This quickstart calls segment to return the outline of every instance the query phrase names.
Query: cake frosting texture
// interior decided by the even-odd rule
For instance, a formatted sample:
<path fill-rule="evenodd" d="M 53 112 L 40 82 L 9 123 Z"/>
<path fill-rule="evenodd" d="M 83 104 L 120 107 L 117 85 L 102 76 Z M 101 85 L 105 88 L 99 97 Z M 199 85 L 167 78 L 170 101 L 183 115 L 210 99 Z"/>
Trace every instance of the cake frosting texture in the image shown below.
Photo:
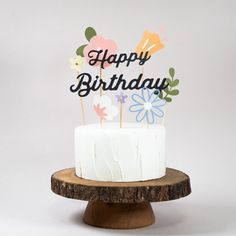
<path fill-rule="evenodd" d="M 75 129 L 75 146 L 76 168 L 76 175 L 83 178 L 100 181 L 108 181 L 123 182 L 138 181 L 159 178 L 165 175 L 166 166 L 165 161 L 165 130 L 164 126 L 155 125 L 157 126 L 144 127 L 144 124 L 126 123 L 120 129 L 118 123 L 108 123 L 101 128 L 99 124 L 95 124 L 80 126 Z"/>

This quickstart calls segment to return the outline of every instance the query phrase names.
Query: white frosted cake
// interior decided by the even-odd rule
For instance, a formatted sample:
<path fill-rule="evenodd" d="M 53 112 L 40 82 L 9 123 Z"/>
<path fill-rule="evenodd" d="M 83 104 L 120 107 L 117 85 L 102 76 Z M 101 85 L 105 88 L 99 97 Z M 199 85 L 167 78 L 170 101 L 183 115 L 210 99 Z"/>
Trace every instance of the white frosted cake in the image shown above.
<path fill-rule="evenodd" d="M 95 124 L 80 126 L 75 129 L 75 139 L 76 175 L 82 178 L 100 181 L 128 182 L 133 181 L 141 181 L 159 178 L 165 175 L 166 168 L 165 157 L 165 126 L 155 125 L 148 127 L 144 127 L 144 124 L 128 123 L 124 123 L 122 129 L 120 128 L 118 123 L 105 123 L 101 129 L 100 124 Z"/>

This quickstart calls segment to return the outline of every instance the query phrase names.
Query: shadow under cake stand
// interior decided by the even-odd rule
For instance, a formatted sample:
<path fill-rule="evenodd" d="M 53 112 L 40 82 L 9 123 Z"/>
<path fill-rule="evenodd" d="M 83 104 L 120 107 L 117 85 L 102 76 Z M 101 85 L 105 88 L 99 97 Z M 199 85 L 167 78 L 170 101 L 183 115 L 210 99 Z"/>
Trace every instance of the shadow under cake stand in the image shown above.
<path fill-rule="evenodd" d="M 129 182 L 108 182 L 89 180 L 80 178 L 75 175 L 75 168 L 67 168 L 54 173 L 51 177 L 51 188 L 53 192 L 64 197 L 89 201 L 83 216 L 83 221 L 90 225 L 104 228 L 123 229 L 127 229 L 138 228 L 150 225 L 155 222 L 155 217 L 150 202 L 156 202 L 172 200 L 187 196 L 191 193 L 190 181 L 189 176 L 182 172 L 171 168 L 166 168 L 166 175 L 162 178 L 145 181 Z"/>

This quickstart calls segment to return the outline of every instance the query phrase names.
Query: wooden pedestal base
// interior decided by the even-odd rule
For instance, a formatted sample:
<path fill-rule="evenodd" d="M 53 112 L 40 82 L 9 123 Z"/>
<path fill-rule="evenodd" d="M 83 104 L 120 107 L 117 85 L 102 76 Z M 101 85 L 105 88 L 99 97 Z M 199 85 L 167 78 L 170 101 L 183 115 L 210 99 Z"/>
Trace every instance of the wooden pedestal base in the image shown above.
<path fill-rule="evenodd" d="M 188 176 L 182 172 L 171 168 L 167 168 L 165 176 L 159 179 L 155 179 L 146 181 L 128 182 L 108 182 L 89 180 L 83 179 L 75 175 L 75 168 L 68 168 L 54 173 L 51 178 L 51 188 L 53 192 L 64 197 L 89 201 L 83 217 L 84 222 L 90 225 L 104 228 L 121 229 L 127 229 L 138 228 L 150 225 L 156 221 L 151 207 L 150 202 L 154 202 L 167 201 L 181 198 L 191 194 L 190 180 Z"/>
<path fill-rule="evenodd" d="M 155 222 L 155 217 L 150 203 L 143 202 L 141 203 L 105 203 L 101 201 L 90 201 L 87 206 L 83 217 L 83 221 L 87 224 L 98 227 L 116 229 L 129 229 L 138 228 L 150 225 Z"/>

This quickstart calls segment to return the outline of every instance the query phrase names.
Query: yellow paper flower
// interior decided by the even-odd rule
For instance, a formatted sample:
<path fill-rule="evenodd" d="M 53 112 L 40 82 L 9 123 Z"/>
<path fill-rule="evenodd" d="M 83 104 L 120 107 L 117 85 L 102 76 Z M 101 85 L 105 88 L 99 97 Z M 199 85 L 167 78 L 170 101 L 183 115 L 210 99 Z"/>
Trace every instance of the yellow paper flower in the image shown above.
<path fill-rule="evenodd" d="M 146 30 L 145 30 L 142 37 L 140 42 L 139 43 L 136 48 L 136 52 L 139 56 L 141 52 L 148 52 L 149 57 L 150 56 L 156 52 L 164 48 L 164 46 L 161 41 L 159 36 L 157 35 L 159 34 L 153 33 L 153 34 Z"/>
<path fill-rule="evenodd" d="M 71 69 L 75 70 L 79 72 L 84 61 L 84 58 L 80 56 L 75 57 L 77 58 L 71 58 L 70 61 L 71 65 Z"/>

